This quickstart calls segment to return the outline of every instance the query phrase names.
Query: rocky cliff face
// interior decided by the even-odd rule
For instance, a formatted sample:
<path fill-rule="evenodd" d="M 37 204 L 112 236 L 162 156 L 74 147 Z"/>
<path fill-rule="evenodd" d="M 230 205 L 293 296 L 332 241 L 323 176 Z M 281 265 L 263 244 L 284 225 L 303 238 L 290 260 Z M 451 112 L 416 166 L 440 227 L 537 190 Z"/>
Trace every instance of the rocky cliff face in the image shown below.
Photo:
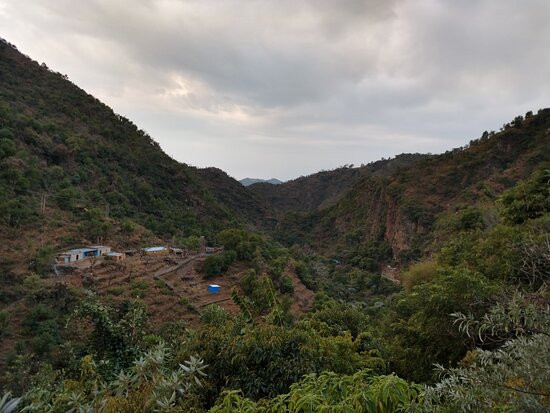
<path fill-rule="evenodd" d="M 394 200 L 387 199 L 387 206 L 385 220 L 385 226 L 384 239 L 391 247 L 395 258 L 402 252 L 411 249 L 411 241 L 415 235 L 420 235 L 425 233 L 425 229 L 417 222 L 413 222 L 409 219 L 405 215 Z"/>
<path fill-rule="evenodd" d="M 376 179 L 371 179 L 360 182 L 361 190 L 354 188 L 335 210 L 334 228 L 339 237 L 344 237 L 348 234 L 358 230 L 361 235 L 361 239 L 365 242 L 379 241 L 387 243 L 391 248 L 394 256 L 398 256 L 401 252 L 411 248 L 411 240 L 417 235 L 425 233 L 425 228 L 407 215 L 399 205 L 397 200 L 389 192 L 384 182 Z"/>

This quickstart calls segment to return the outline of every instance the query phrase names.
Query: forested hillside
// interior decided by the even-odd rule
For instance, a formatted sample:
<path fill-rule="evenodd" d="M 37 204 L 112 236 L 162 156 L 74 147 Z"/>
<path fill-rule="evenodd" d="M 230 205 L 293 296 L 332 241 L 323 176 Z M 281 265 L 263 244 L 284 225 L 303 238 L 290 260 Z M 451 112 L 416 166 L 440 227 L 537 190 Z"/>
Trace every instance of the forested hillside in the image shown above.
<path fill-rule="evenodd" d="M 464 148 L 458 148 L 440 155 L 427 157 L 409 156 L 395 168 L 388 170 L 389 166 L 398 161 L 401 157 L 385 162 L 382 167 L 369 173 L 361 173 L 361 169 L 347 169 L 322 173 L 281 185 L 269 191 L 255 189 L 268 205 L 288 212 L 281 222 L 277 235 L 286 242 L 307 245 L 335 257 L 349 259 L 371 254 L 373 249 L 388 252 L 380 260 L 401 264 L 417 259 L 431 251 L 451 234 L 463 228 L 474 227 L 486 228 L 495 222 L 495 201 L 501 193 L 536 170 L 547 167 L 550 161 L 550 109 L 543 109 L 536 114 L 530 113 L 516 118 L 499 132 L 484 132 L 481 138 L 472 141 Z M 340 182 L 334 187 L 313 184 L 314 194 L 298 188 L 300 181 L 323 182 L 325 175 L 333 179 L 344 179 L 353 183 L 350 187 Z M 292 197 L 283 206 L 277 196 L 292 185 L 297 186 Z"/>
<path fill-rule="evenodd" d="M 114 113 L 111 109 L 67 80 L 63 75 L 56 73 L 24 56 L 4 41 L 0 41 L 0 212 L 4 246 L 0 254 L 3 266 L 21 256 L 33 256 L 41 246 L 55 248 L 102 240 L 111 244 L 132 238 L 175 240 L 177 245 L 184 237 L 205 235 L 209 237 L 230 224 L 257 222 L 264 218 L 265 210 L 241 185 L 221 171 L 194 168 L 175 161 L 165 154 L 150 136 L 127 119 Z"/>
<path fill-rule="evenodd" d="M 414 154 L 401 154 L 392 159 L 373 162 L 367 165 L 356 167 L 349 165 L 329 171 L 323 171 L 307 176 L 298 178 L 275 186 L 265 183 L 254 183 L 248 188 L 282 217 L 286 213 L 306 213 L 329 207 L 337 202 L 363 177 L 368 176 L 382 177 L 391 175 L 401 168 L 405 168 L 428 155 Z"/>
<path fill-rule="evenodd" d="M 217 168 L 196 169 L 171 159 L 145 132 L 64 78 L 19 53 L 13 46 L 0 41 L 0 280 L 0 412 L 302 412 L 544 412 L 550 404 L 550 108 L 519 116 L 497 133 L 487 132 L 467 146 L 441 155 L 402 155 L 357 168 L 346 167 L 270 187 L 256 183 L 249 190 Z M 98 242 L 129 249 L 124 261 L 88 259 L 54 276 L 52 259 L 57 249 Z M 138 249 L 154 242 L 179 247 L 161 255 Z M 202 234 L 213 248 L 201 248 L 199 238 Z"/>

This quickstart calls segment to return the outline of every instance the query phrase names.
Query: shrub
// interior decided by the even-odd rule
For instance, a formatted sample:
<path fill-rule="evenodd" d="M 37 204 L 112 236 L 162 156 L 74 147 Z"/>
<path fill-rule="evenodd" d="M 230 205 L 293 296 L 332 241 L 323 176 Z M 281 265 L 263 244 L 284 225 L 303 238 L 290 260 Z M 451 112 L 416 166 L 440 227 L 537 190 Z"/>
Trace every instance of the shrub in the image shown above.
<path fill-rule="evenodd" d="M 463 211 L 460 217 L 459 224 L 459 230 L 470 231 L 468 230 L 483 229 L 484 226 L 483 217 L 481 211 L 475 208 L 468 208 Z"/>
<path fill-rule="evenodd" d="M 516 292 L 508 302 L 498 303 L 479 320 L 470 315 L 454 314 L 455 320 L 460 323 L 460 329 L 466 336 L 496 342 L 505 341 L 498 349 L 492 350 L 477 349 L 469 353 L 459 367 L 450 369 L 438 368 L 440 380 L 435 386 L 426 388 L 426 397 L 425 412 L 454 411 L 461 412 L 486 411 L 548 411 L 550 387 L 547 368 L 550 362 L 550 314 L 546 305 L 532 297 L 528 300 L 523 295 Z"/>
<path fill-rule="evenodd" d="M 222 255 L 218 254 L 209 256 L 205 259 L 204 266 L 204 272 L 207 277 L 211 277 L 221 274 L 225 264 L 224 260 Z"/>
<path fill-rule="evenodd" d="M 304 377 L 300 382 L 293 384 L 287 394 L 282 394 L 270 400 L 264 400 L 258 403 L 244 397 L 240 391 L 225 391 L 217 404 L 210 412 L 215 413 L 244 412 L 269 412 L 273 411 L 296 412 L 315 412 L 319 411 L 350 412 L 383 412 L 420 411 L 423 392 L 421 386 L 408 383 L 395 375 L 379 376 L 373 376 L 369 370 L 363 370 L 351 375 L 342 375 L 331 372 L 324 372 L 320 375 L 310 374 Z"/>
<path fill-rule="evenodd" d="M 291 278 L 287 276 L 283 276 L 281 280 L 280 288 L 279 288 L 281 293 L 286 294 L 293 294 L 294 290 L 293 284 Z"/>
<path fill-rule="evenodd" d="M 226 271 L 232 263 L 236 261 L 237 257 L 237 252 L 233 250 L 227 250 L 222 253 L 224 265 L 225 271 Z"/>
<path fill-rule="evenodd" d="M 24 411 L 35 412 L 53 411 L 58 412 L 81 411 L 92 412 L 148 412 L 152 411 L 173 412 L 197 411 L 193 396 L 194 389 L 200 387 L 206 375 L 203 361 L 192 356 L 181 363 L 172 363 L 176 351 L 161 342 L 128 364 L 125 369 L 118 372 L 115 379 L 106 381 L 101 377 L 101 364 L 90 355 L 82 357 L 77 373 L 78 380 L 69 380 L 67 376 L 59 380 L 53 380 L 53 375 L 47 376 L 46 371 L 43 378 L 25 396 L 26 406 Z"/>
<path fill-rule="evenodd" d="M 130 234 L 134 232 L 136 228 L 136 224 L 130 219 L 129 218 L 125 218 L 122 222 L 121 224 L 121 228 L 125 233 Z"/>
<path fill-rule="evenodd" d="M 508 191 L 504 193 L 499 202 L 502 207 L 502 215 L 507 222 L 514 224 L 521 224 L 527 220 L 539 217 L 546 213 L 550 212 L 550 171 L 545 171 L 541 170 L 536 172 L 527 180 L 520 183 Z"/>
<path fill-rule="evenodd" d="M 34 270 L 40 274 L 44 274 L 50 271 L 52 267 L 53 263 L 54 253 L 55 250 L 53 246 L 48 245 L 40 248 L 36 252 L 36 256 L 34 260 Z"/>
<path fill-rule="evenodd" d="M 120 296 L 124 292 L 124 288 L 119 286 L 115 287 L 113 287 L 107 290 L 107 293 L 114 296 Z"/>
<path fill-rule="evenodd" d="M 149 286 L 146 281 L 142 280 L 137 280 L 132 282 L 131 287 L 132 291 L 134 295 L 140 298 L 144 297 L 147 290 L 148 290 Z"/>
<path fill-rule="evenodd" d="M 403 273 L 401 279 L 403 287 L 407 290 L 411 290 L 415 286 L 421 284 L 432 281 L 436 277 L 438 269 L 438 265 L 433 261 L 424 261 L 411 265 L 407 271 Z"/>
<path fill-rule="evenodd" d="M 9 314 L 7 311 L 3 310 L 1 311 L 0 312 L 0 337 L 5 334 L 9 324 Z"/>
<path fill-rule="evenodd" d="M 183 245 L 187 248 L 192 250 L 196 250 L 199 249 L 200 245 L 200 242 L 199 237 L 195 236 L 189 236 L 183 240 Z"/>
<path fill-rule="evenodd" d="M 229 313 L 225 309 L 220 306 L 216 304 L 206 306 L 203 310 L 201 314 L 201 320 L 204 324 L 216 326 L 223 325 L 230 317 Z"/>
<path fill-rule="evenodd" d="M 62 189 L 58 192 L 56 197 L 57 203 L 61 209 L 68 210 L 72 210 L 75 206 L 75 202 L 79 196 L 79 191 L 72 187 Z"/>
<path fill-rule="evenodd" d="M 14 135 L 12 131 L 8 128 L 1 128 L 0 131 L 0 139 L 13 139 Z"/>
<path fill-rule="evenodd" d="M 0 160 L 6 158 L 15 154 L 16 150 L 16 149 L 15 145 L 13 141 L 9 139 L 1 138 L 0 141 Z"/>
<path fill-rule="evenodd" d="M 156 281 L 155 279 L 155 286 L 163 293 L 161 294 L 169 295 L 173 295 L 174 293 L 165 281 L 161 279 L 157 279 Z"/>

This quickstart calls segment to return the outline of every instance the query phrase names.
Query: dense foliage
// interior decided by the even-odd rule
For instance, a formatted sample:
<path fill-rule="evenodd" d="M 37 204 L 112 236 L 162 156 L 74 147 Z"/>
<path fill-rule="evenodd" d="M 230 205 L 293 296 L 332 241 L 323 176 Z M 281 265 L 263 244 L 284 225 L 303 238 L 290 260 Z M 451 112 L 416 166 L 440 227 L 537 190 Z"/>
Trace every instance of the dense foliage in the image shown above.
<path fill-rule="evenodd" d="M 492 227 L 499 218 L 493 205 L 503 192 L 538 171 L 538 175 L 515 189 L 525 197 L 512 206 L 505 196 L 501 201 L 508 206 L 508 214 L 503 219 L 509 223 L 520 223 L 527 218 L 536 218 L 531 209 L 548 210 L 548 188 L 534 189 L 539 181 L 548 181 L 548 173 L 543 171 L 550 165 L 549 135 L 550 121 L 550 109 L 541 109 L 535 114 L 529 111 L 521 121 L 507 124 L 498 132 L 487 132 L 467 145 L 436 156 L 419 157 L 410 163 L 393 161 L 400 166 L 381 174 L 375 172 L 359 174 L 360 179 L 350 179 L 348 186 L 339 181 L 336 188 L 327 189 L 315 181 L 322 181 L 326 172 L 280 185 L 262 188 L 256 192 L 277 207 L 285 200 L 279 197 L 288 191 L 290 199 L 275 236 L 286 243 L 304 246 L 326 256 L 370 270 L 384 264 L 403 266 L 420 259 L 428 252 L 434 252 L 458 232 Z M 305 210 L 298 205 L 309 205 L 310 182 L 318 191 L 339 192 L 338 198 L 324 205 L 317 203 Z"/>
<path fill-rule="evenodd" d="M 115 378 L 106 382 L 99 372 L 100 368 L 91 356 L 84 357 L 81 362 L 79 378 L 71 379 L 64 378 L 55 372 L 45 369 L 35 378 L 37 384 L 25 397 L 27 404 L 24 411 L 45 413 L 52 412 L 89 411 L 110 413 L 146 411 L 165 412 L 188 412 L 193 399 L 192 392 L 201 384 L 200 380 L 205 375 L 203 371 L 206 367 L 202 360 L 192 357 L 182 364 L 174 364 L 172 355 L 164 343 L 160 343 L 133 361 L 131 367 L 119 371 Z"/>
<path fill-rule="evenodd" d="M 394 375 L 386 376 L 374 376 L 367 370 L 362 370 L 352 375 L 339 375 L 335 373 L 324 373 L 318 376 L 313 374 L 308 375 L 301 381 L 293 385 L 289 393 L 281 395 L 273 399 L 256 403 L 249 399 L 243 398 L 238 392 L 229 391 L 224 394 L 223 399 L 210 411 L 214 413 L 245 412 L 315 412 L 319 411 L 372 413 L 402 411 L 420 411 L 422 396 L 422 386 L 412 385 Z"/>
<path fill-rule="evenodd" d="M 491 351 L 477 349 L 468 354 L 459 367 L 447 369 L 440 367 L 438 383 L 426 391 L 426 411 L 546 411 L 550 402 L 550 376 L 548 369 L 550 362 L 550 307 L 548 303 L 542 303 L 521 294 L 517 294 L 508 302 L 496 304 L 481 320 L 476 320 L 470 315 L 459 314 L 455 315 L 462 331 L 469 336 L 476 335 L 482 340 L 503 343 L 498 349 Z"/>

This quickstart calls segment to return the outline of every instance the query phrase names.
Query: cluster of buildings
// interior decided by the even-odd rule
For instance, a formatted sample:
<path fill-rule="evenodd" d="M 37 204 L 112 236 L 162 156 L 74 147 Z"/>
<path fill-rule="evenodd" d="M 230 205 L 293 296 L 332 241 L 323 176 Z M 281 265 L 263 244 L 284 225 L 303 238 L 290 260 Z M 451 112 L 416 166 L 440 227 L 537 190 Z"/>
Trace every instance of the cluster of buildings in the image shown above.
<path fill-rule="evenodd" d="M 146 255 L 165 255 L 172 254 L 178 256 L 184 257 L 188 255 L 190 251 L 178 248 L 170 248 L 163 246 L 155 246 L 143 248 L 139 250 L 128 250 L 124 252 L 120 252 L 112 251 L 111 247 L 99 245 L 68 250 L 57 255 L 56 260 L 58 264 L 70 264 L 95 257 L 102 257 L 108 260 L 118 261 L 122 260 L 127 256 L 132 256 L 137 254 Z M 210 247 L 211 251 L 206 251 L 206 253 L 213 253 L 216 249 Z"/>
<path fill-rule="evenodd" d="M 165 255 L 172 254 L 178 256 L 184 257 L 188 255 L 189 251 L 177 248 L 170 248 L 163 246 L 156 246 L 143 248 L 139 250 L 128 250 L 123 253 L 114 251 L 109 246 L 98 245 L 68 250 L 61 253 L 56 256 L 56 263 L 62 265 L 70 265 L 90 259 L 102 257 L 102 259 L 115 261 L 119 261 L 125 259 L 126 255 L 131 256 L 136 254 L 149 255 Z M 202 249 L 201 255 L 208 255 L 223 250 L 223 248 L 217 248 L 207 247 Z M 207 289 L 210 294 L 218 294 L 221 288 L 218 284 L 209 284 Z"/>

